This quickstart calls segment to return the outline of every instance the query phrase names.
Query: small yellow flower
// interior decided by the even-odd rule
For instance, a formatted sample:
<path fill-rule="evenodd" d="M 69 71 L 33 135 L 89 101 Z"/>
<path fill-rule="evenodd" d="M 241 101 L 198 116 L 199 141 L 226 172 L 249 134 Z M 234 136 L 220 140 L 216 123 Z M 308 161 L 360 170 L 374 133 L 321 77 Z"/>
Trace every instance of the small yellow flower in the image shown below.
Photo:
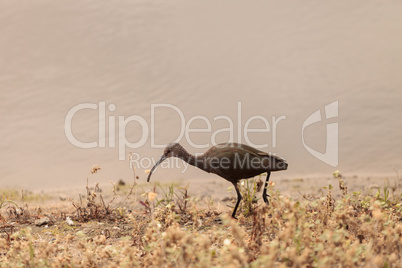
<path fill-rule="evenodd" d="M 97 171 L 101 169 L 99 165 L 93 165 L 91 169 L 91 174 L 97 173 Z"/>
<path fill-rule="evenodd" d="M 156 198 L 157 194 L 158 193 L 152 192 L 148 192 L 148 198 L 151 202 Z"/>

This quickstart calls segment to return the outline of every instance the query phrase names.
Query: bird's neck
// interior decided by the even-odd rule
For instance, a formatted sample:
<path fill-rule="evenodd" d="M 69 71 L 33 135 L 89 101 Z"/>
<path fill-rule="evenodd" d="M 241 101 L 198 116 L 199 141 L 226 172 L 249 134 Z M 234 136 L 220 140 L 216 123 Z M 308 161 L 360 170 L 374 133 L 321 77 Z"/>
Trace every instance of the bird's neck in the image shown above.
<path fill-rule="evenodd" d="M 191 165 L 199 168 L 203 170 L 207 171 L 206 168 L 204 159 L 203 155 L 197 156 L 195 156 L 189 153 L 188 153 L 183 147 L 178 156 L 180 158 L 184 161 Z"/>

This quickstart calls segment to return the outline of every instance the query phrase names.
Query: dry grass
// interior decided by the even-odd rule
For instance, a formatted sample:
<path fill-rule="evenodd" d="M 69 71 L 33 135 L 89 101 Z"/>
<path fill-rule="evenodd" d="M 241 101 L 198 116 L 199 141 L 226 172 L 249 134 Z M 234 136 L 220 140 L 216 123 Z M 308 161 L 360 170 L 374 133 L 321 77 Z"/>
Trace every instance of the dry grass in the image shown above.
<path fill-rule="evenodd" d="M 1 209 L 0 267 L 143 267 L 267 267 L 271 266 L 280 267 L 402 267 L 402 208 L 400 192 L 390 192 L 386 187 L 375 193 L 363 194 L 359 192 L 349 193 L 340 174 L 335 172 L 334 177 L 339 180 L 339 187 L 343 195 L 334 200 L 332 186 L 327 186 L 322 197 L 310 195 L 297 202 L 284 197 L 270 186 L 271 202 L 267 207 L 262 201 L 247 197 L 249 204 L 244 204 L 238 213 L 238 222 L 228 217 L 232 209 L 225 208 L 223 213 L 213 204 L 204 205 L 203 201 L 189 195 L 186 187 L 178 188 L 171 187 L 163 188 L 155 187 L 153 192 L 137 195 L 135 182 L 128 192 L 139 206 L 130 208 L 131 199 L 123 196 L 118 204 L 116 190 L 107 203 L 101 194 L 87 188 L 87 196 L 63 208 L 43 207 L 40 211 L 8 202 L 4 203 Z M 34 221 L 45 216 L 50 219 L 46 226 L 35 226 Z M 249 189 L 242 189 L 254 194 L 254 186 L 246 185 Z"/>

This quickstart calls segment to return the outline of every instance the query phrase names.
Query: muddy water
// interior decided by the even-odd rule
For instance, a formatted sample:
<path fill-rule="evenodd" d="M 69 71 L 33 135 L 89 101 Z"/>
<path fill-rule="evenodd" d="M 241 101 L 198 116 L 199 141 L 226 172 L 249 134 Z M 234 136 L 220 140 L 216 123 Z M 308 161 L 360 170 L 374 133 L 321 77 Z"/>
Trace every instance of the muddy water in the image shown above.
<path fill-rule="evenodd" d="M 279 1 L 251 4 L 227 2 L 184 1 L 160 2 L 133 1 L 103 2 L 63 1 L 3 1 L 0 5 L 0 123 L 0 178 L 2 186 L 13 186 L 40 189 L 82 186 L 92 164 L 99 164 L 103 170 L 92 178 L 103 183 L 121 178 L 128 180 L 133 176 L 126 156 L 131 152 L 138 154 L 137 173 L 143 181 L 146 177 L 144 172 L 163 151 L 150 145 L 152 136 L 155 144 L 164 144 L 181 137 L 180 141 L 191 153 L 201 153 L 214 142 L 225 142 L 230 139 L 262 146 L 264 150 L 285 157 L 289 163 L 288 171 L 275 174 L 276 178 L 329 176 L 337 168 L 347 175 L 379 175 L 394 174 L 394 169 L 401 170 L 402 102 L 402 33 L 401 4 L 396 2 L 350 1 L 343 3 L 310 1 L 290 4 Z M 179 161 L 176 168 L 156 171 L 152 180 L 163 181 L 181 178 L 190 181 L 216 177 L 190 167 L 184 172 L 185 167 Z M 306 147 L 323 154 L 327 151 L 327 124 L 338 124 L 337 166 L 331 166 L 313 156 Z M 82 143 L 98 142 L 94 148 L 78 148 L 66 136 L 66 114 L 79 104 L 93 105 L 74 114 L 71 125 L 72 135 Z M 302 138 L 303 122 L 319 109 L 322 120 L 304 128 L 304 144 Z M 338 100 L 337 117 L 326 119 L 325 106 Z M 169 107 L 154 107 L 154 128 L 151 120 L 152 104 L 171 104 Z M 185 133 L 189 128 L 203 128 L 207 132 Z M 123 145 L 126 140 L 132 143 L 145 143 L 137 148 Z M 243 132 L 246 129 L 266 129 L 261 132 Z"/>

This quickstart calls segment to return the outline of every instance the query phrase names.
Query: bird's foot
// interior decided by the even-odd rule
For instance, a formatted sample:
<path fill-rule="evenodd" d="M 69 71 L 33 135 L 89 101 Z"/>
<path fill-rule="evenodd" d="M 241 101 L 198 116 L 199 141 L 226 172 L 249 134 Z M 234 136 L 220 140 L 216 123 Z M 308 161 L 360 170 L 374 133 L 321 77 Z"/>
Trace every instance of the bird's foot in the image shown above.
<path fill-rule="evenodd" d="M 271 196 L 267 194 L 263 194 L 263 199 L 266 204 L 270 204 L 269 203 L 268 197 L 269 197 Z"/>

